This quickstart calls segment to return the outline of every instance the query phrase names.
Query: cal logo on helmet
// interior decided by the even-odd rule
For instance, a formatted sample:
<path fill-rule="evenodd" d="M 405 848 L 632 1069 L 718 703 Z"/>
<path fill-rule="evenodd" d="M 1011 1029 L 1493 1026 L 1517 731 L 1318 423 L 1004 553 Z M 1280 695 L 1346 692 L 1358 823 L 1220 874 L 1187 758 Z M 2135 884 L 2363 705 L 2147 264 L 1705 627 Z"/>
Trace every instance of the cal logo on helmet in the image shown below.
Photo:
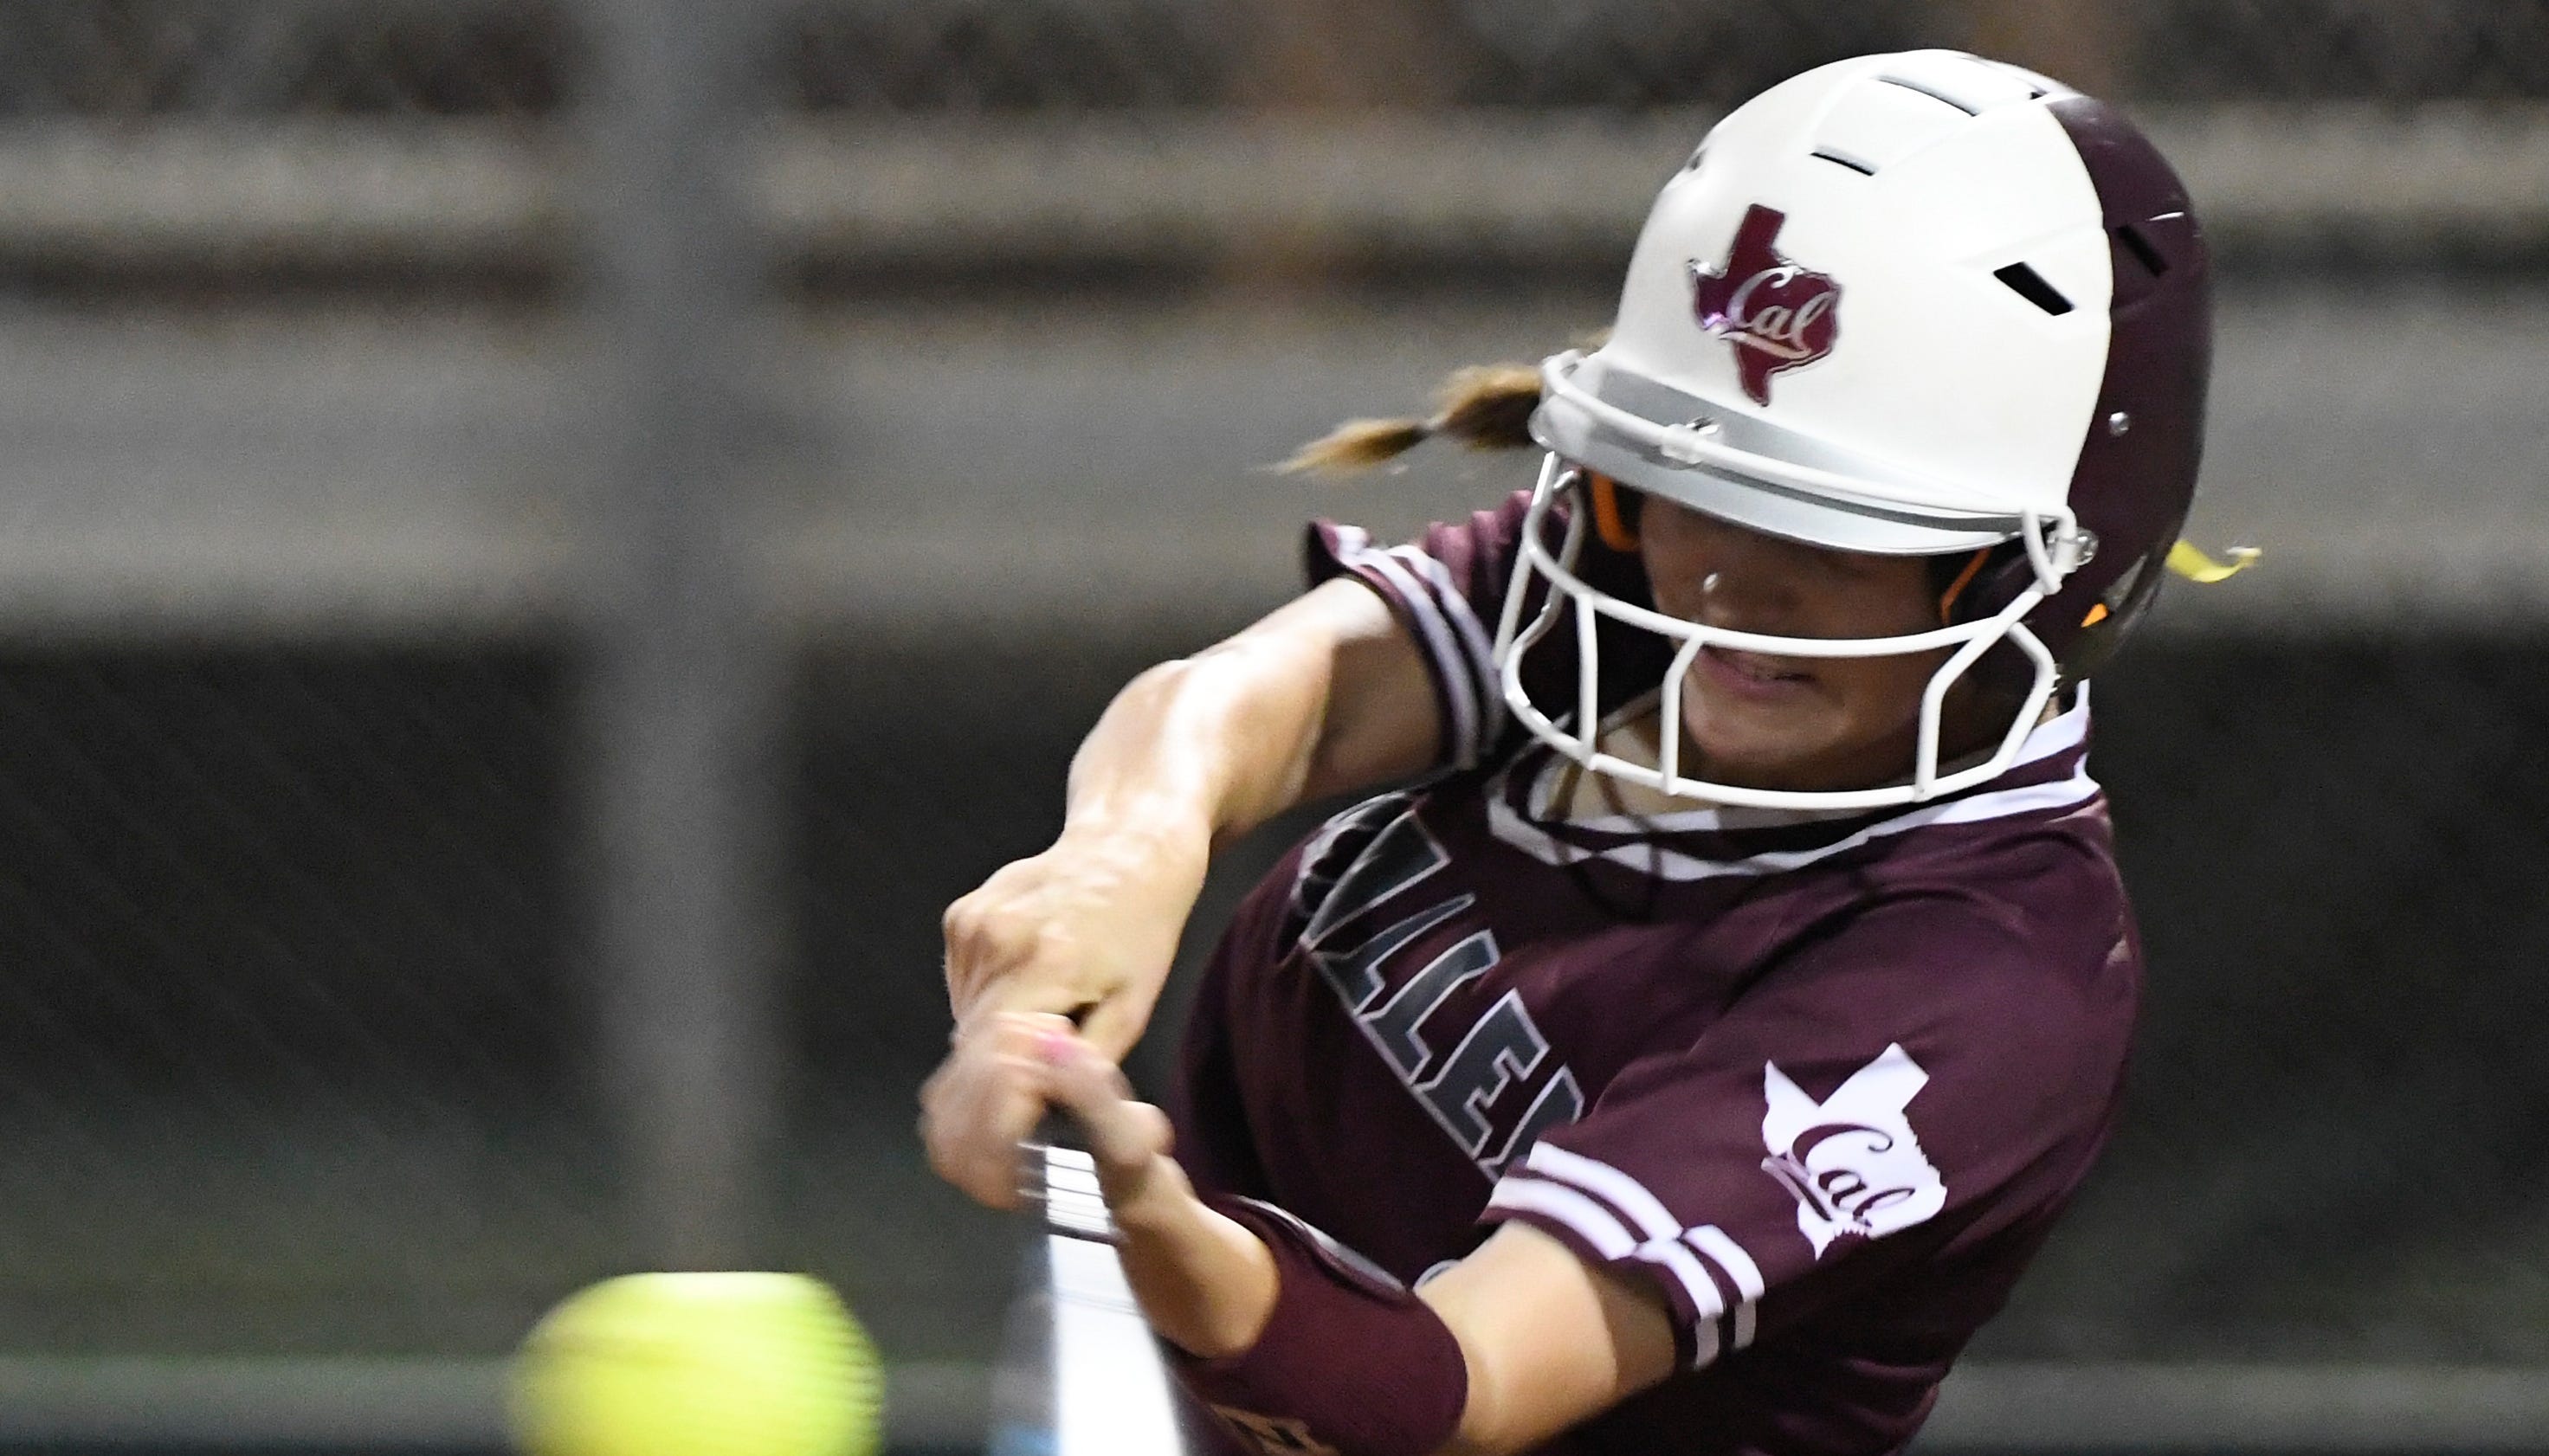
<path fill-rule="evenodd" d="M 1786 215 L 1757 203 L 1749 208 L 1739 228 L 1727 260 L 1713 268 L 1693 258 L 1689 265 L 1694 291 L 1694 311 L 1703 328 L 1735 345 L 1742 386 L 1753 403 L 1768 405 L 1771 376 L 1827 357 L 1837 340 L 1840 286 L 1831 276 L 1810 270 L 1783 257 L 1772 246 Z"/>

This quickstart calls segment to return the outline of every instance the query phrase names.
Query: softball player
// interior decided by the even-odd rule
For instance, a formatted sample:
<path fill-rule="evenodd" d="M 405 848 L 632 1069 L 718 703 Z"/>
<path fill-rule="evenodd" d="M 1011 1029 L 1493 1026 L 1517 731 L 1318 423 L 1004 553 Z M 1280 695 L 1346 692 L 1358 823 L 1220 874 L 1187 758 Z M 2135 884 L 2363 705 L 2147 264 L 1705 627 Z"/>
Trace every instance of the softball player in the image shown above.
<path fill-rule="evenodd" d="M 1186 1389 L 1244 1448 L 1360 1453 L 1882 1453 L 1912 1438 L 1957 1351 L 2001 1304 L 2099 1152 L 2116 1111 L 2141 971 L 2103 798 L 2085 769 L 2086 680 L 2150 600 L 2194 491 L 2210 346 L 2206 253 L 2184 190 L 2151 145 L 2113 110 L 2032 74 L 1962 54 L 1929 51 L 1851 59 L 1795 77 L 1730 115 L 1663 189 L 1637 246 L 1608 342 L 1522 375 L 1475 374 L 1431 423 L 1352 426 L 1311 451 L 1314 462 L 1372 458 L 1434 431 L 1546 451 L 1535 489 L 1395 548 L 1324 522 L 1309 537 L 1311 591 L 1224 644 L 1141 676 L 1111 705 L 1073 765 L 1067 827 L 1051 850 L 1001 869 L 946 917 L 957 1046 L 924 1094 L 924 1133 L 940 1172 L 991 1205 L 1012 1200 L 1014 1145 L 1051 1103 L 1088 1125 L 1131 1279 Z M 1142 1030 L 1214 844 L 1303 800 L 1400 783 L 1340 813 L 1270 874 L 1227 929 L 1194 1005 L 1172 1114 L 1130 1101 L 1112 1062 Z"/>

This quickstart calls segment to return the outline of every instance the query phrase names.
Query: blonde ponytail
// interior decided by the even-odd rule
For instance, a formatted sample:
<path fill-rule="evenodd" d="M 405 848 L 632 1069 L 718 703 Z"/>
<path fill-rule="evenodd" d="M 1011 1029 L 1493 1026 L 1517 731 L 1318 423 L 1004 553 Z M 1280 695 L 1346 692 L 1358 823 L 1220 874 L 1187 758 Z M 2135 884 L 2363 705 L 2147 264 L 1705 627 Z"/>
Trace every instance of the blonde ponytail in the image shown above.
<path fill-rule="evenodd" d="M 1454 439 L 1475 450 L 1530 448 L 1529 420 L 1541 398 L 1539 370 L 1533 365 L 1509 363 L 1462 368 L 1447 378 L 1439 393 L 1437 412 L 1428 418 L 1356 419 L 1305 445 L 1275 468 L 1286 473 L 1348 474 L 1379 465 L 1438 435 Z"/>

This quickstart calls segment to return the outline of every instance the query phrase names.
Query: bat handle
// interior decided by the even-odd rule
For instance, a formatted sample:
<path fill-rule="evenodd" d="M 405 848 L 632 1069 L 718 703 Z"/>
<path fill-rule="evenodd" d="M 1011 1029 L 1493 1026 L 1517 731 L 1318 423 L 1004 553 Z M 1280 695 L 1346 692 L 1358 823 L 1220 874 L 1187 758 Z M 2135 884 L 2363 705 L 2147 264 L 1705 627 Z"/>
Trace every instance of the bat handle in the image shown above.
<path fill-rule="evenodd" d="M 1020 1151 L 1021 1197 L 1040 1210 L 1046 1231 L 1113 1242 L 1115 1230 L 1098 1182 L 1093 1158 L 1086 1149 L 1077 1125 L 1061 1113 L 1049 1114 Z"/>
<path fill-rule="evenodd" d="M 1060 1160 L 1065 1168 L 1078 1166 L 1087 1159 L 1086 1140 L 1075 1119 L 1062 1108 L 1049 1106 L 1036 1127 L 1019 1148 L 1019 1190 L 1021 1197 L 1041 1207 L 1050 1207 L 1056 1151 L 1078 1155 Z M 1068 1014 L 1076 1029 L 1093 1006 L 1082 1006 Z M 1066 1183 L 1076 1183 L 1077 1179 L 1065 1178 Z"/>

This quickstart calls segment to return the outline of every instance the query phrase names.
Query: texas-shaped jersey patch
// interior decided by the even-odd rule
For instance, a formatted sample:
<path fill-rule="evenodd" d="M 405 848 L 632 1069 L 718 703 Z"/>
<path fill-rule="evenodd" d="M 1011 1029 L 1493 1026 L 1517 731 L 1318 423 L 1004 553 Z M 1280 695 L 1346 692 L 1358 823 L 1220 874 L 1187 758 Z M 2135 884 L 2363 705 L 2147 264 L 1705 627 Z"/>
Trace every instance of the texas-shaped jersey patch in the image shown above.
<path fill-rule="evenodd" d="M 1928 1082 L 1929 1075 L 1899 1045 L 1892 1045 L 1820 1103 L 1806 1093 L 1773 1062 L 1765 1063 L 1763 1140 L 1769 1154 L 1761 1164 L 1798 1201 L 1798 1227 L 1820 1258 L 1833 1242 L 1847 1235 L 1873 1239 L 1921 1224 L 1935 1215 L 1946 1202 L 1943 1180 L 1924 1152 L 1907 1119 L 1906 1107 Z"/>

